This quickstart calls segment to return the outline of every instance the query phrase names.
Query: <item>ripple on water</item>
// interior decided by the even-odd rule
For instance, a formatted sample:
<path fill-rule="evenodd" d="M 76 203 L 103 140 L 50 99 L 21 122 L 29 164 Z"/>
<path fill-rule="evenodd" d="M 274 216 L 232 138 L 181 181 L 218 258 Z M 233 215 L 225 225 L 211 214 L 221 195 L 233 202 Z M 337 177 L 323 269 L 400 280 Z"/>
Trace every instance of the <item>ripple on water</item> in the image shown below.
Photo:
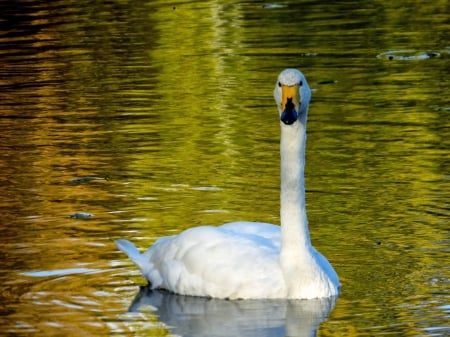
<path fill-rule="evenodd" d="M 25 276 L 36 277 L 46 277 L 63 276 L 77 274 L 90 274 L 104 272 L 104 270 L 87 268 L 71 268 L 67 269 L 52 270 L 42 271 L 33 271 L 20 273 Z"/>
<path fill-rule="evenodd" d="M 404 61 L 411 61 L 426 60 L 439 57 L 442 55 L 438 52 L 432 51 L 426 52 L 414 50 L 392 50 L 384 52 L 377 55 L 377 58 L 389 60 Z"/>

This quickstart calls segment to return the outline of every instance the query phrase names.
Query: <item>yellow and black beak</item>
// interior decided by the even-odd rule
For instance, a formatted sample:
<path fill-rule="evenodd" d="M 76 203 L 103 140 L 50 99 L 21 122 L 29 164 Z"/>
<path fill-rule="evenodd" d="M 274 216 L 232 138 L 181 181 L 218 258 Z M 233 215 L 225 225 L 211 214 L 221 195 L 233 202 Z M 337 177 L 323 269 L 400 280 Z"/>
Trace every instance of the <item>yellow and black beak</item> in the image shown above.
<path fill-rule="evenodd" d="M 282 94 L 282 99 L 281 103 L 282 113 L 280 118 L 283 123 L 289 125 L 293 124 L 298 119 L 299 115 L 298 111 L 300 106 L 299 89 L 299 84 L 290 86 L 283 85 L 281 86 Z"/>

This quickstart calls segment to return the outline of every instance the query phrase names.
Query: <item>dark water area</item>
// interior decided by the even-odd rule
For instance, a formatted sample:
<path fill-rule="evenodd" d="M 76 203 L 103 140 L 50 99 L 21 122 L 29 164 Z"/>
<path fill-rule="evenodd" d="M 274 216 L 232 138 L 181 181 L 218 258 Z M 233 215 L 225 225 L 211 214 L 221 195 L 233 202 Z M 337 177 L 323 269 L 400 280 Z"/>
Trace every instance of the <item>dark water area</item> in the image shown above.
<path fill-rule="evenodd" d="M 449 1 L 363 2 L 286 1 L 281 3 L 262 1 L 177 1 L 120 2 L 54 1 L 47 3 L 32 0 L 0 3 L 0 252 L 0 335 L 22 336 L 171 336 L 257 336 L 446 336 L 450 334 L 450 248 L 450 118 L 449 85 L 450 54 Z M 279 120 L 272 93 L 279 71 L 290 66 L 303 70 L 313 91 L 309 114 L 306 172 L 307 206 L 312 242 L 331 262 L 341 278 L 342 292 L 335 303 L 274 301 L 235 302 L 182 297 L 138 289 L 145 283 L 134 266 L 115 247 L 113 240 L 124 237 L 145 248 L 159 238 L 197 225 L 215 225 L 240 220 L 279 223 Z"/>

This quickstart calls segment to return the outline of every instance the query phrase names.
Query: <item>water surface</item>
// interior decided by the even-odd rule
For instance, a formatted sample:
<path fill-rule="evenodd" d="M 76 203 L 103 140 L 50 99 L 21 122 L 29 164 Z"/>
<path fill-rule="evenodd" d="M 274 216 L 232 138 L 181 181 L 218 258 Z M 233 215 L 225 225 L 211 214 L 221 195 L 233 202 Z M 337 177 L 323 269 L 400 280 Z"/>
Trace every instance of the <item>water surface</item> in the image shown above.
<path fill-rule="evenodd" d="M 243 313 L 229 323 L 229 332 L 239 328 L 242 335 L 277 336 L 281 335 L 444 336 L 449 334 L 450 297 L 449 292 L 449 140 L 450 114 L 448 69 L 450 50 L 447 1 L 390 3 L 373 0 L 364 2 L 268 2 L 166 1 L 96 3 L 85 1 L 19 1 L 0 7 L 0 139 L 1 281 L 0 332 L 11 335 L 108 336 L 112 335 L 149 336 L 185 333 L 181 322 L 187 318 L 212 322 L 210 327 L 196 325 L 196 334 L 218 332 L 225 313 Z M 193 226 L 244 220 L 279 223 L 279 123 L 272 92 L 278 73 L 286 67 L 299 67 L 305 74 L 314 92 L 309 114 L 306 174 L 308 216 L 313 244 L 330 260 L 340 276 L 343 290 L 333 309 L 315 315 L 311 306 L 284 302 L 235 303 L 163 296 L 165 307 L 132 306 L 144 282 L 133 265 L 115 247 L 112 240 L 125 237 L 146 248 L 161 236 L 170 235 Z M 268 315 L 276 322 L 255 326 L 250 323 Z M 314 324 L 293 325 L 288 322 L 307 322 Z"/>

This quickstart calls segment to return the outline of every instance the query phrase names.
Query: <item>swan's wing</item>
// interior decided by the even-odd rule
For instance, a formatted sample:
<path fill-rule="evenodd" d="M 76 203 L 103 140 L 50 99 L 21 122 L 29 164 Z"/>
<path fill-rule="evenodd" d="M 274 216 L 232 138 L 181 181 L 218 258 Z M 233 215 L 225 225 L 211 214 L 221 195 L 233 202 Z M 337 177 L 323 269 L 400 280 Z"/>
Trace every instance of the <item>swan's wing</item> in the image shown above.
<path fill-rule="evenodd" d="M 260 231 L 266 233 L 266 237 L 252 233 L 257 227 L 245 226 L 245 231 L 238 231 L 235 225 L 216 227 L 198 227 L 187 230 L 176 236 L 160 239 L 144 254 L 149 256 L 149 265 L 145 275 L 154 288 L 164 288 L 179 294 L 199 296 L 208 296 L 220 298 L 235 298 L 282 297 L 285 287 L 279 263 L 279 244 L 270 240 L 270 236 L 276 236 L 273 229 L 263 226 Z"/>
<path fill-rule="evenodd" d="M 273 224 L 257 222 L 240 221 L 238 222 L 233 222 L 225 224 L 219 227 L 233 232 L 239 235 L 246 235 L 259 236 L 263 239 L 267 240 L 267 244 L 272 245 L 275 249 L 280 250 L 280 243 L 281 227 Z"/>

